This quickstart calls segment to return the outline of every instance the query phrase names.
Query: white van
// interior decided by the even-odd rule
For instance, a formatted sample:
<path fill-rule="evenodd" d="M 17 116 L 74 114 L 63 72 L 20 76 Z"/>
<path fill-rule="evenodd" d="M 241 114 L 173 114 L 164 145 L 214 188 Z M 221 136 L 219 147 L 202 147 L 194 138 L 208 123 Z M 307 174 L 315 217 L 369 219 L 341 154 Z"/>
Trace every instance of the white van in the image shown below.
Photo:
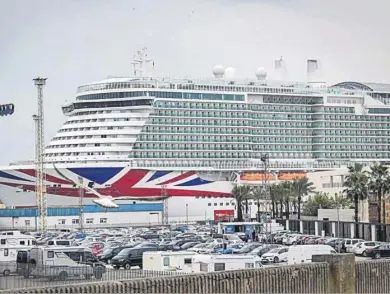
<path fill-rule="evenodd" d="M 290 265 L 305 263 L 311 263 L 312 261 L 312 256 L 315 255 L 319 255 L 336 254 L 336 252 L 333 247 L 332 247 L 328 245 L 296 245 L 288 247 L 289 248 L 287 261 L 289 266 Z"/>

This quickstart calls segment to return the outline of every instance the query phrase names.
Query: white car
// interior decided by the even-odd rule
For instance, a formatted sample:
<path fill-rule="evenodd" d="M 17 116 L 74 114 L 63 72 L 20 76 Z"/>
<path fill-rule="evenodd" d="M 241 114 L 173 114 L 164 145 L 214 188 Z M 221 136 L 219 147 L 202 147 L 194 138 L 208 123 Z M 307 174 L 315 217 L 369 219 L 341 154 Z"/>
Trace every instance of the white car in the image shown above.
<path fill-rule="evenodd" d="M 357 245 L 353 247 L 353 253 L 356 255 L 361 255 L 365 257 L 367 256 L 367 251 L 368 249 L 372 249 L 377 246 L 383 244 L 380 242 L 369 241 L 367 242 L 361 242 L 357 244 Z"/>
<path fill-rule="evenodd" d="M 285 245 L 296 245 L 297 243 L 298 236 L 299 237 L 303 235 L 299 234 L 291 234 L 286 238 L 287 239 L 283 238 L 282 243 Z"/>
<path fill-rule="evenodd" d="M 287 247 L 282 247 L 280 248 L 275 248 L 271 250 L 263 255 L 262 256 L 262 262 L 265 263 L 272 263 L 287 262 L 288 256 L 288 252 L 289 248 Z"/>

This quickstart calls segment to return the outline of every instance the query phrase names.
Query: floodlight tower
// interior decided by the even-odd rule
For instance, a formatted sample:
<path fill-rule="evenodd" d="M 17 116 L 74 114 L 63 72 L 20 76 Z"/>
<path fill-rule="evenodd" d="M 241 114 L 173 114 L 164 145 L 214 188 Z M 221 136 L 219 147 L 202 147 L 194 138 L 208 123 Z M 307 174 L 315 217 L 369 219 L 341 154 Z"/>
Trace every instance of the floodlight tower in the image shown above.
<path fill-rule="evenodd" d="M 44 120 L 43 97 L 43 88 L 46 83 L 46 78 L 42 78 L 38 77 L 33 80 L 37 88 L 38 106 L 38 114 L 33 116 L 35 122 L 36 130 L 35 139 L 36 143 L 35 150 L 36 152 L 35 157 L 36 179 L 36 202 L 38 210 L 39 224 L 39 232 L 46 232 L 47 228 L 47 209 L 46 188 L 45 184 L 46 178 L 44 163 Z"/>
<path fill-rule="evenodd" d="M 161 195 L 163 198 L 163 206 L 162 223 L 163 225 L 167 225 L 169 224 L 168 207 L 168 201 L 167 194 L 166 185 L 162 185 L 161 190 Z"/>

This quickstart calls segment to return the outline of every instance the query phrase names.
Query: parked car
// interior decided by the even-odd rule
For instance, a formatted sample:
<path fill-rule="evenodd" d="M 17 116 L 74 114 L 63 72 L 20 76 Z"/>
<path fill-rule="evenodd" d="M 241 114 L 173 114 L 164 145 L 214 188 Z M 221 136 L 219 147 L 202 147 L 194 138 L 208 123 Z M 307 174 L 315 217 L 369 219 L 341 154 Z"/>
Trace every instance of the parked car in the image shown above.
<path fill-rule="evenodd" d="M 373 248 L 369 249 L 366 250 L 368 256 L 374 259 L 379 259 L 382 257 L 390 257 L 390 244 L 382 244 Z"/>
<path fill-rule="evenodd" d="M 381 242 L 378 242 L 373 241 L 369 242 L 361 242 L 357 243 L 358 245 L 353 247 L 353 253 L 356 255 L 361 255 L 365 257 L 367 257 L 368 252 L 370 252 L 369 250 L 381 245 Z"/>
<path fill-rule="evenodd" d="M 279 248 L 276 248 L 272 249 L 268 252 L 262 255 L 262 263 L 272 263 L 287 262 L 288 256 L 288 252 L 289 248 L 287 247 L 283 247 Z"/>

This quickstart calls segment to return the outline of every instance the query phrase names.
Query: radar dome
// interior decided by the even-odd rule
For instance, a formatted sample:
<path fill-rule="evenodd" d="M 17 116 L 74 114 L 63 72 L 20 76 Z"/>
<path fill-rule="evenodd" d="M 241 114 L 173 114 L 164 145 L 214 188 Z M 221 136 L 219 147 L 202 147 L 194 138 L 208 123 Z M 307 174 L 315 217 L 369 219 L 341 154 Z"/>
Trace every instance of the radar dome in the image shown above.
<path fill-rule="evenodd" d="M 215 65 L 213 69 L 213 73 L 215 78 L 221 78 L 223 77 L 225 72 L 225 68 L 221 65 Z"/>
<path fill-rule="evenodd" d="M 257 78 L 260 80 L 265 80 L 265 79 L 267 75 L 267 73 L 264 67 L 261 67 L 257 69 L 255 73 Z"/>
<path fill-rule="evenodd" d="M 227 67 L 229 68 L 226 68 L 224 75 L 227 78 L 231 78 L 235 75 L 236 69 L 232 67 Z"/>

